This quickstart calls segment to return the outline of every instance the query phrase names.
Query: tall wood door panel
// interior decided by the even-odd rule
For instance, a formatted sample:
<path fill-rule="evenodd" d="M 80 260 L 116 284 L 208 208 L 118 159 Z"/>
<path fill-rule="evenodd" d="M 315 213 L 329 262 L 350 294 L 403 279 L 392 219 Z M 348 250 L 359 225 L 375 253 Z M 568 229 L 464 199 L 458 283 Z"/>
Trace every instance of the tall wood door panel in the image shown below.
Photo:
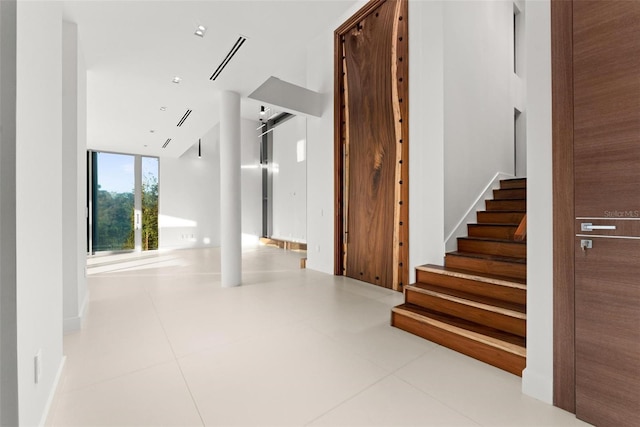
<path fill-rule="evenodd" d="M 336 122 L 337 196 L 341 201 L 336 218 L 338 243 L 336 259 L 340 274 L 388 288 L 400 289 L 407 279 L 408 269 L 408 75 L 407 0 L 371 1 L 352 19 L 336 31 Z"/>
<path fill-rule="evenodd" d="M 576 230 L 575 271 L 575 326 L 576 417 L 599 426 L 640 426 L 640 1 L 573 1 L 574 170 Z"/>

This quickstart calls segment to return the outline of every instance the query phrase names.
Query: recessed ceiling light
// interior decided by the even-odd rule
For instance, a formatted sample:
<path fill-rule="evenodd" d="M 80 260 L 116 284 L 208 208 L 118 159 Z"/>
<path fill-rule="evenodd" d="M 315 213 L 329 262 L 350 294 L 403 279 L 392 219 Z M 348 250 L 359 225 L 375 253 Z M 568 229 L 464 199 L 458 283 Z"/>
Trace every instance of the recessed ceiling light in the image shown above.
<path fill-rule="evenodd" d="M 163 106 L 161 107 L 160 108 L 161 111 L 166 111 L 167 109 L 168 108 Z"/>
<path fill-rule="evenodd" d="M 172 80 L 173 83 L 178 84 L 183 80 L 180 77 L 176 76 L 172 79 Z"/>
<path fill-rule="evenodd" d="M 203 25 L 199 25 L 196 29 L 194 33 L 195 35 L 200 37 L 204 37 L 205 34 L 207 29 Z"/>

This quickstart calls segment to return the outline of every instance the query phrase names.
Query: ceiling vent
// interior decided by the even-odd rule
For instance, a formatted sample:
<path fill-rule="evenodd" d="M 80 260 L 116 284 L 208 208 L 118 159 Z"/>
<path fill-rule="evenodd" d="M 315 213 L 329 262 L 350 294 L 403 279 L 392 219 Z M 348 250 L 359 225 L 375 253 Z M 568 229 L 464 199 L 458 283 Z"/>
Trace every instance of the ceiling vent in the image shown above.
<path fill-rule="evenodd" d="M 172 139 L 170 138 L 168 138 L 165 143 L 164 143 L 162 147 L 163 149 L 167 147 L 168 146 Z"/>
<path fill-rule="evenodd" d="M 246 37 L 240 36 L 234 45 L 225 58 L 217 68 L 210 78 L 210 80 L 215 81 L 226 67 L 231 60 L 235 55 L 246 40 Z"/>
<path fill-rule="evenodd" d="M 177 127 L 181 127 L 187 119 L 191 113 L 192 111 L 191 109 L 187 109 L 185 113 L 180 120 L 177 125 Z"/>

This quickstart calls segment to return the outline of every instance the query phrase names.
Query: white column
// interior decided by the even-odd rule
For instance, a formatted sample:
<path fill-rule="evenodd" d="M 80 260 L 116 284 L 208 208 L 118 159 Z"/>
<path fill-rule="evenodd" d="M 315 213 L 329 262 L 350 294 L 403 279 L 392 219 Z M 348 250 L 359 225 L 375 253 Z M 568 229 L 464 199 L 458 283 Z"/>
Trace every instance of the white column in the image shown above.
<path fill-rule="evenodd" d="M 221 204 L 220 208 L 221 224 L 221 281 L 222 287 L 229 287 L 241 285 L 242 254 L 241 241 L 241 145 L 240 122 L 240 99 L 239 94 L 229 91 L 224 91 L 221 97 L 220 142 L 220 162 Z"/>

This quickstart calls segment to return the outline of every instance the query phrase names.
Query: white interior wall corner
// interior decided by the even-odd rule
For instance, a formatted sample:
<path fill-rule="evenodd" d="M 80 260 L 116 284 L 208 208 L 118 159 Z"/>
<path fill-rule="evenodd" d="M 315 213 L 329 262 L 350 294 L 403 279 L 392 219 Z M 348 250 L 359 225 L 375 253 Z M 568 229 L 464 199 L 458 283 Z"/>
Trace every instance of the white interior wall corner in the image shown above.
<path fill-rule="evenodd" d="M 551 33 L 550 0 L 538 0 L 526 2 L 527 102 L 527 167 L 528 174 L 527 191 L 528 232 L 527 243 L 527 281 L 529 285 L 527 291 L 527 367 L 523 375 L 523 393 L 552 404 L 553 394 L 553 268 L 552 155 L 551 76 Z"/>
<path fill-rule="evenodd" d="M 409 2 L 409 34 L 410 76 L 421 76 L 410 78 L 409 111 L 410 134 L 409 139 L 410 162 L 409 167 L 409 190 L 410 194 L 409 213 L 410 236 L 409 237 L 410 283 L 415 283 L 415 267 L 428 263 L 441 265 L 444 255 L 444 51 L 443 2 Z"/>
<path fill-rule="evenodd" d="M 513 3 L 504 1 L 488 2 L 444 2 L 444 68 L 445 208 L 445 235 L 449 234 L 487 182 L 498 172 L 512 173 L 514 168 L 513 120 L 513 104 L 511 92 L 511 80 L 513 72 L 512 53 Z"/>
<path fill-rule="evenodd" d="M 189 149 L 179 158 L 164 158 L 160 159 L 159 182 L 160 193 L 159 202 L 159 249 L 175 249 L 197 247 L 220 246 L 220 165 L 219 126 L 215 125 L 202 138 L 202 158 L 198 158 L 197 143 Z"/>
<path fill-rule="evenodd" d="M 76 204 L 78 221 L 76 225 L 77 229 L 77 276 L 78 290 L 77 294 L 78 306 L 78 315 L 82 323 L 88 294 L 86 267 L 88 241 L 87 230 L 88 213 L 87 192 L 87 68 L 81 44 L 78 39 L 77 48 L 77 124 L 77 166 L 76 170 L 77 182 L 77 197 Z"/>
<path fill-rule="evenodd" d="M 62 102 L 62 2 L 17 2 L 17 92 L 16 137 L 17 141 L 16 160 L 16 232 L 20 237 L 16 244 L 17 294 L 18 380 L 20 425 L 38 425 L 46 413 L 62 361 L 62 300 L 63 296 L 61 243 L 63 239 L 62 224 Z M 41 351 L 42 375 L 37 385 L 34 380 L 34 356 Z M 33 267 L 33 249 L 47 255 L 38 259 L 38 268 Z"/>
<path fill-rule="evenodd" d="M 273 153 L 272 166 L 277 166 L 277 170 L 273 174 L 273 195 L 272 199 L 273 215 L 273 229 L 272 238 L 307 243 L 307 161 L 297 162 L 297 145 L 300 140 L 306 143 L 307 133 L 307 119 L 303 116 L 295 116 L 274 128 L 273 135 Z"/>

